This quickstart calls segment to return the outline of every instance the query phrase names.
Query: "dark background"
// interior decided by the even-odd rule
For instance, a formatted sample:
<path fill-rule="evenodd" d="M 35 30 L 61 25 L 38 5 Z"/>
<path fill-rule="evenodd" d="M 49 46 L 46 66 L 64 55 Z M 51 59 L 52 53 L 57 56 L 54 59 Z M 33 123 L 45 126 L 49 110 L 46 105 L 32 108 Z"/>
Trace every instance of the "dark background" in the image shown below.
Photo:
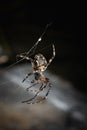
<path fill-rule="evenodd" d="M 80 91 L 81 92 L 86 93 L 87 91 L 87 85 L 86 78 L 87 80 L 86 67 L 86 46 L 84 42 L 83 41 L 82 37 L 84 25 L 84 11 L 82 8 L 82 6 L 75 3 L 58 3 L 60 2 L 56 3 L 49 2 L 49 3 L 45 2 L 35 3 L 35 1 L 31 3 L 28 3 L 28 1 L 18 0 L 12 1 L 8 0 L 8 1 L 3 0 L 0 4 L 0 36 L 2 40 L 1 41 L 2 47 L 4 43 L 5 44 L 10 47 L 10 55 L 11 59 L 10 62 L 12 62 L 13 58 L 15 61 L 15 55 L 28 50 L 36 41 L 43 31 L 45 27 L 48 23 L 52 22 L 52 24 L 47 31 L 47 32 L 43 39 L 43 45 L 41 48 L 48 44 L 54 43 L 56 48 L 56 57 L 52 64 L 49 68 L 53 73 L 57 74 L 67 80 L 68 80 L 74 85 L 75 89 Z M 46 53 L 49 49 L 49 48 L 47 48 L 48 50 L 43 51 Z M 50 54 L 49 53 L 48 58 Z"/>

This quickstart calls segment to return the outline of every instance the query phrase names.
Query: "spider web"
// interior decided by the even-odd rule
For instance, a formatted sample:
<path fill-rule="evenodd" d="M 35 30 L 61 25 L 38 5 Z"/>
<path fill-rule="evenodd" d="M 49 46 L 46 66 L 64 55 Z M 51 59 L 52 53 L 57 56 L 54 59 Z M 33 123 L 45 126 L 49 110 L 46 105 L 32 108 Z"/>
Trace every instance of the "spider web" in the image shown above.
<path fill-rule="evenodd" d="M 26 52 L 20 54 L 25 54 L 25 57 L 24 57 L 12 64 L 7 67 L 3 70 L 0 70 L 0 73 L 5 70 L 7 70 L 19 63 L 25 59 L 28 54 L 30 58 L 33 54 L 34 56 L 35 50 L 36 52 L 37 45 L 39 45 L 42 40 L 43 37 L 47 30 L 49 26 L 51 26 L 52 23 L 48 23 L 50 24 L 47 24 L 43 32 L 36 42 L 31 48 L 32 49 L 30 49 Z M 46 47 L 40 50 L 43 50 L 47 48 L 49 46 Z M 31 54 L 31 52 L 32 52 L 32 53 Z"/>
<path fill-rule="evenodd" d="M 19 66 L 19 62 L 20 63 L 24 60 L 26 59 L 24 58 L 28 55 L 30 57 L 36 53 L 36 50 L 38 50 L 37 45 L 41 44 L 42 38 L 47 30 L 47 29 L 51 24 L 52 23 L 48 24 L 47 24 L 44 30 L 44 31 L 37 41 L 32 48 L 28 51 L 21 54 L 25 54 L 25 57 L 24 57 L 14 63 L 10 65 L 4 69 L 0 70 L 0 89 L 2 90 L 1 93 L 3 93 L 4 96 L 4 92 L 8 93 L 9 95 L 9 90 L 10 90 L 14 87 L 10 87 L 13 86 L 16 88 L 20 87 L 21 85 L 23 88 L 24 84 L 22 84 L 22 80 L 25 75 L 26 75 L 27 71 L 25 68 L 26 68 L 26 66 L 27 62 L 25 65 L 23 64 L 24 69 L 23 70 L 22 65 L 20 68 L 21 63 Z M 46 50 L 44 49 L 49 48 L 49 46 L 47 46 L 43 48 L 39 51 Z M 29 82 L 28 81 L 28 85 L 26 81 L 26 87 L 27 85 L 30 86 Z M 29 67 L 30 69 L 31 72 L 31 67 Z M 22 91 L 21 89 L 20 91 Z M 30 80 L 30 77 L 29 78 Z M 17 84 L 14 84 L 15 83 Z"/>

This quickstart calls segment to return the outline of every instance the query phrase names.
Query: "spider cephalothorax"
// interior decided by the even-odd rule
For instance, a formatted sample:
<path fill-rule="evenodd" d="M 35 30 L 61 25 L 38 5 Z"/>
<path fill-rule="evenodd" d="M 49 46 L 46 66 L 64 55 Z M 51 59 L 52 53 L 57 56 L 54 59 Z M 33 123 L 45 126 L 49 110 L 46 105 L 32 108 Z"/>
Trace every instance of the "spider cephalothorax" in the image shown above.
<path fill-rule="evenodd" d="M 43 55 L 39 53 L 40 54 L 35 55 L 34 59 L 32 63 L 32 68 L 34 68 L 34 70 L 41 71 L 45 71 L 47 65 L 47 61 L 45 57 Z"/>
<path fill-rule="evenodd" d="M 34 78 L 35 77 L 33 81 L 31 81 L 32 85 L 27 88 L 27 91 L 32 87 L 36 85 L 37 84 L 41 83 L 41 87 L 37 91 L 34 96 L 34 97 L 31 98 L 27 100 L 21 102 L 23 103 L 32 104 L 40 102 L 45 99 L 46 99 L 50 90 L 51 86 L 51 84 L 48 78 L 44 76 L 43 71 L 45 71 L 52 61 L 54 59 L 55 55 L 55 47 L 53 43 L 52 47 L 53 49 L 53 53 L 52 57 L 48 60 L 48 63 L 45 57 L 44 58 L 43 54 L 39 53 L 34 56 L 34 58 L 29 57 L 29 53 L 32 51 L 33 52 L 36 48 L 38 44 L 42 39 L 42 37 L 44 33 L 43 31 L 43 33 L 36 43 L 34 45 L 27 53 L 23 53 L 19 55 L 17 55 L 17 57 L 21 57 L 22 58 L 30 61 L 32 65 L 33 71 L 33 72 L 27 74 L 27 76 L 23 79 L 22 83 L 23 82 L 31 75 L 34 74 Z M 49 88 L 46 94 L 41 100 L 36 100 L 38 101 L 34 102 L 34 99 L 37 97 L 40 92 L 44 90 L 44 87 L 45 89 L 48 85 L 49 87 Z"/>

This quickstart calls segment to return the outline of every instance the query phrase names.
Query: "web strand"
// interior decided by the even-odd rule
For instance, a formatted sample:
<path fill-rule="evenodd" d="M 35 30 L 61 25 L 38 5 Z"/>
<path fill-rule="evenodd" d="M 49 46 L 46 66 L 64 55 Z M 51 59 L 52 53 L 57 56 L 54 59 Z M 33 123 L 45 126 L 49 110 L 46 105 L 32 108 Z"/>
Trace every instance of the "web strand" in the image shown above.
<path fill-rule="evenodd" d="M 4 69 L 0 71 L 0 73 L 11 68 L 15 65 L 19 63 L 25 59 L 27 54 L 28 56 L 30 53 L 31 52 L 34 50 L 34 51 L 30 56 L 35 52 L 37 45 L 41 42 L 42 38 L 46 32 L 49 26 L 51 26 L 52 22 L 48 24 L 47 24 L 43 32 L 37 41 L 34 45 L 33 47 L 32 45 L 32 47 L 29 51 L 25 52 L 25 56 L 21 59 L 10 65 Z"/>

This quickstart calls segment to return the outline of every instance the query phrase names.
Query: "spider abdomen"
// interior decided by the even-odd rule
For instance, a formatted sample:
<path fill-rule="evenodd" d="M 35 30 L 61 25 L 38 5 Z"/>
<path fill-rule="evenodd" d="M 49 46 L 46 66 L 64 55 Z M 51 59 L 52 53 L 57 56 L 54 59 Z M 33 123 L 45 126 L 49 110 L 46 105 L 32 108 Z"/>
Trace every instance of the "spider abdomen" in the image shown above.
<path fill-rule="evenodd" d="M 45 76 L 43 75 L 41 75 L 40 78 L 39 78 L 42 83 L 46 83 L 47 81 Z"/>

